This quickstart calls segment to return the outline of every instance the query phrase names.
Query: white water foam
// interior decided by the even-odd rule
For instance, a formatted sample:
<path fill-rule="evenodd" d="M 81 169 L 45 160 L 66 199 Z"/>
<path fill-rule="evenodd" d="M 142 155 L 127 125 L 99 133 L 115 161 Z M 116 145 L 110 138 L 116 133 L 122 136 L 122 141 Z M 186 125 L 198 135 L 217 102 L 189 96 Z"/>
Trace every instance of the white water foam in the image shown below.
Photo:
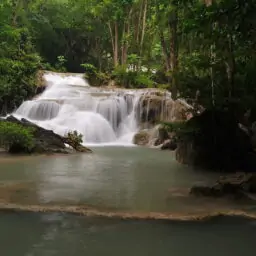
<path fill-rule="evenodd" d="M 87 145 L 118 145 L 129 146 L 133 145 L 132 140 L 134 135 L 138 129 L 138 125 L 136 119 L 136 107 L 140 97 L 140 93 L 126 90 L 109 90 L 92 87 L 83 79 L 81 74 L 64 76 L 56 73 L 51 73 L 43 75 L 47 83 L 47 88 L 42 94 L 33 100 L 24 102 L 17 110 L 14 114 L 17 118 L 25 118 L 35 123 L 44 128 L 52 130 L 60 135 L 64 135 L 69 131 L 76 130 L 83 134 L 83 142 Z"/>

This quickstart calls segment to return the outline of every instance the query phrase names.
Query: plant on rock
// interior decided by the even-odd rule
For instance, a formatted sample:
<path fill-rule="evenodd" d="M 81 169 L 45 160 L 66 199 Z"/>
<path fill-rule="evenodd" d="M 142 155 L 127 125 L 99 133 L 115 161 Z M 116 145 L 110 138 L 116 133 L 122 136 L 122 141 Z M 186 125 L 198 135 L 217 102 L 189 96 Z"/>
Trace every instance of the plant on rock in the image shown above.
<path fill-rule="evenodd" d="M 71 131 L 69 132 L 65 135 L 66 143 L 70 145 L 75 149 L 83 142 L 83 135 L 78 133 L 76 130 L 75 131 Z"/>
<path fill-rule="evenodd" d="M 11 153 L 27 153 L 31 152 L 31 151 L 34 146 L 34 138 L 33 133 L 34 129 L 32 128 L 27 128 L 15 123 L 8 122 L 2 121 L 4 122 L 0 122 L 0 146 L 3 147 Z"/>
<path fill-rule="evenodd" d="M 92 150 L 80 144 L 83 142 L 83 135 L 78 133 L 76 130 L 75 131 L 71 131 L 67 133 L 64 137 L 64 142 L 72 147 L 78 152 L 88 153 L 92 153 Z"/>

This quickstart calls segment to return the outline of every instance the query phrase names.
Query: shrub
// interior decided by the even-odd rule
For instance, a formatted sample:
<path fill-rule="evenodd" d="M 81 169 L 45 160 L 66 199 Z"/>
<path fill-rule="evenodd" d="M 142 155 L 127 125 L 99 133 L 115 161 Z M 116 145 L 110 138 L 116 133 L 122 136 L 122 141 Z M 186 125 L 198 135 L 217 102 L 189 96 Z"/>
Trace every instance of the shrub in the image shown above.
<path fill-rule="evenodd" d="M 85 70 L 85 77 L 92 86 L 99 86 L 106 85 L 110 79 L 109 75 L 98 70 L 96 68 L 94 65 L 87 63 L 83 63 L 85 64 L 81 64 L 81 68 L 82 66 Z"/>
<path fill-rule="evenodd" d="M 57 56 L 57 61 L 55 65 L 56 70 L 60 72 L 66 72 L 65 64 L 67 61 L 64 56 L 60 55 L 61 56 Z"/>
<path fill-rule="evenodd" d="M 69 132 L 65 135 L 66 143 L 70 145 L 75 149 L 83 142 L 83 135 L 78 133 L 76 130 L 75 131 L 71 131 Z"/>
<path fill-rule="evenodd" d="M 200 132 L 200 128 L 196 122 L 193 121 L 195 120 L 190 120 L 188 121 L 170 122 L 164 122 L 162 123 L 169 133 L 170 132 L 174 132 L 176 136 L 176 138 L 180 138 L 186 136 L 192 136 Z"/>
<path fill-rule="evenodd" d="M 116 67 L 112 74 L 112 75 L 117 83 L 122 86 L 126 88 L 150 88 L 154 87 L 154 83 L 150 76 L 146 72 L 140 71 L 136 71 L 130 70 L 129 71 L 128 66 L 124 65 L 122 66 L 120 66 Z"/>
<path fill-rule="evenodd" d="M 1 122 L 0 123 L 0 146 L 3 147 L 11 153 L 27 152 L 31 152 L 31 150 L 34 146 L 34 138 L 33 133 L 34 129 L 32 128 L 22 127 L 24 126 L 15 123 L 7 122 L 3 121 Z"/>

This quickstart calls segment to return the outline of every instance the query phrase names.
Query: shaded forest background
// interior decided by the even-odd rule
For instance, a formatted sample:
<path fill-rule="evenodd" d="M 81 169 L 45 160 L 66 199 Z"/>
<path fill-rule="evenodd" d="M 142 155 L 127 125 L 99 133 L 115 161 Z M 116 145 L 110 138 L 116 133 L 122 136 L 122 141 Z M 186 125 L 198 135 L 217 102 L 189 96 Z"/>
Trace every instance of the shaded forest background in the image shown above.
<path fill-rule="evenodd" d="M 256 86 L 256 6 L 255 0 L 207 0 L 76 0 L 2 0 L 0 4 L 0 107 L 2 115 L 14 109 L 24 100 L 34 96 L 36 89 L 36 72 L 41 69 L 72 72 L 84 72 L 91 83 L 99 86 L 114 80 L 118 85 L 130 88 L 140 88 L 155 87 L 168 89 L 172 92 L 174 99 L 178 96 L 195 99 L 205 107 L 221 107 L 232 104 L 238 106 L 241 112 L 255 108 Z"/>

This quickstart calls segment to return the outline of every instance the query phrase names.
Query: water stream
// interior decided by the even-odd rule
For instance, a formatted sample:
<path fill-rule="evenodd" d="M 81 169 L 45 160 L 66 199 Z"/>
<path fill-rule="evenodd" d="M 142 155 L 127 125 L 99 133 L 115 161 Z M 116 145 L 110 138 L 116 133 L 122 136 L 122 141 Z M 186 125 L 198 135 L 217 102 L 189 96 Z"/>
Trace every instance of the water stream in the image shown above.
<path fill-rule="evenodd" d="M 23 103 L 14 114 L 18 118 L 24 117 L 44 127 L 63 135 L 70 130 L 77 130 L 84 135 L 84 143 L 93 146 L 93 154 L 22 156 L 15 157 L 0 154 L 0 250 L 2 255 L 15 256 L 46 256 L 82 255 L 99 256 L 103 255 L 124 256 L 129 255 L 148 256 L 159 255 L 188 256 L 195 255 L 222 256 L 227 255 L 240 256 L 253 254 L 256 248 L 254 237 L 256 233 L 255 223 L 256 213 L 255 206 L 247 202 L 224 199 L 213 199 L 197 198 L 189 195 L 189 188 L 196 183 L 204 184 L 215 180 L 220 174 L 206 172 L 181 165 L 177 163 L 172 152 L 162 152 L 156 149 L 131 147 L 133 134 L 139 129 L 140 99 L 151 91 L 92 88 L 80 75 L 70 76 L 48 73 L 45 77 L 48 87 L 38 98 Z M 221 215 L 250 217 L 250 220 L 231 217 L 219 218 L 204 222 L 205 217 Z"/>
<path fill-rule="evenodd" d="M 84 143 L 89 144 L 128 145 L 132 145 L 132 139 L 134 134 L 138 129 L 139 101 L 142 96 L 154 92 L 154 90 L 136 90 L 114 89 L 90 87 L 80 74 L 76 75 L 68 75 L 64 76 L 56 73 L 47 73 L 44 75 L 47 85 L 46 90 L 36 98 L 30 101 L 25 101 L 17 110 L 14 114 L 17 117 L 23 117 L 47 129 L 52 130 L 61 135 L 65 135 L 69 130 L 76 130 L 84 136 Z M 164 96 L 170 98 L 169 93 Z"/>

